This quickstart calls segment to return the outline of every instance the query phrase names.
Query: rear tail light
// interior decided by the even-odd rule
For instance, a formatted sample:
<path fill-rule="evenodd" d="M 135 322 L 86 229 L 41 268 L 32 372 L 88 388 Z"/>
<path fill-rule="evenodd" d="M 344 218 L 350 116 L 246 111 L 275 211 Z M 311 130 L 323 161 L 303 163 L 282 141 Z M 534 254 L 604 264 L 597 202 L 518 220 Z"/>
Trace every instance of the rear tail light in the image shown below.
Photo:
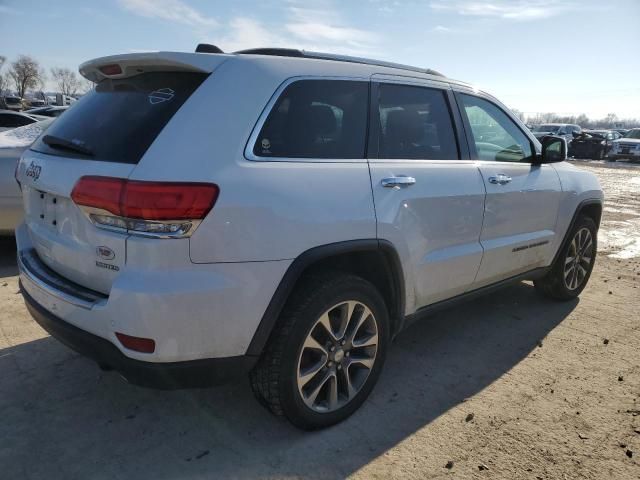
<path fill-rule="evenodd" d="M 118 332 L 114 333 L 118 339 L 125 348 L 139 352 L 144 353 L 153 353 L 155 350 L 155 341 L 152 339 L 131 336 Z"/>
<path fill-rule="evenodd" d="M 196 183 L 154 182 L 133 181 L 119 178 L 94 176 L 80 177 L 71 194 L 72 200 L 81 207 L 95 225 L 102 228 L 113 229 L 141 235 L 172 238 L 189 236 L 214 206 L 219 194 L 219 188 L 216 184 Z"/>

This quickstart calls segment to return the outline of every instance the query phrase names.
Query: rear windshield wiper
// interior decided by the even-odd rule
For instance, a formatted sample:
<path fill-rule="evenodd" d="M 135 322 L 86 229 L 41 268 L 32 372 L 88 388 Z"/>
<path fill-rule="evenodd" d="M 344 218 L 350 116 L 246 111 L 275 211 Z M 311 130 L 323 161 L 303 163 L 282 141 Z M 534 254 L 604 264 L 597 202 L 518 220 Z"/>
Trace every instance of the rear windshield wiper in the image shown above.
<path fill-rule="evenodd" d="M 93 151 L 88 148 L 65 139 L 51 135 L 45 135 L 42 140 L 46 144 L 51 147 L 54 148 L 72 151 L 87 156 L 94 156 Z"/>

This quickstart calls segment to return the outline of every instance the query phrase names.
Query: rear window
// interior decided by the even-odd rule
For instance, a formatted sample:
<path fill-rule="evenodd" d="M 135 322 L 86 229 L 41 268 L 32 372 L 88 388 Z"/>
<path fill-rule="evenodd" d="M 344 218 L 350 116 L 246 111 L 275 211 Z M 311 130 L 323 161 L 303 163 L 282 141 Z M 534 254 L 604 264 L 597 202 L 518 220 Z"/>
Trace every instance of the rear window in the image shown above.
<path fill-rule="evenodd" d="M 93 91 L 85 95 L 70 108 L 47 130 L 47 136 L 79 146 L 82 150 L 92 152 L 86 155 L 69 148 L 54 147 L 44 142 L 47 137 L 42 137 L 32 146 L 32 150 L 53 155 L 95 160 L 134 164 L 138 163 L 141 158 L 162 129 L 207 76 L 207 74 L 179 72 L 151 72 L 124 79 L 106 79 L 100 82 Z"/>
<path fill-rule="evenodd" d="M 385 159 L 458 159 L 459 155 L 452 122 L 444 91 L 429 88 L 391 84 L 381 84 L 379 95 L 379 150 L 378 157 Z"/>
<path fill-rule="evenodd" d="M 339 159 L 363 158 L 365 153 L 368 98 L 368 82 L 341 80 L 299 80 L 287 86 L 275 104 L 262 128 L 252 151 L 256 156 L 265 157 Z"/>

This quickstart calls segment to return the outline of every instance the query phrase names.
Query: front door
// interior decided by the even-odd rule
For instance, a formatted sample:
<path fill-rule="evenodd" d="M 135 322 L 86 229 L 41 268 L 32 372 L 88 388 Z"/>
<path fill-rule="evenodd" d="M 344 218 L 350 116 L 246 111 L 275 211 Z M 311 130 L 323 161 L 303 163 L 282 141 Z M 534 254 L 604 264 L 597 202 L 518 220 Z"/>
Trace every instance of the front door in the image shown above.
<path fill-rule="evenodd" d="M 377 221 L 378 238 L 390 241 L 395 245 L 402 259 L 408 286 L 413 286 L 407 293 L 407 314 L 421 307 L 460 294 L 467 290 L 475 278 L 482 256 L 482 249 L 479 242 L 483 217 L 485 190 L 481 175 L 475 163 L 469 160 L 465 142 L 457 142 L 456 127 L 461 130 L 460 117 L 449 102 L 452 97 L 446 87 L 435 84 L 404 84 L 377 80 L 372 86 L 373 98 L 371 113 L 369 161 Z"/>
<path fill-rule="evenodd" d="M 512 118 L 508 116 L 502 108 L 487 99 L 464 93 L 457 93 L 457 97 L 469 135 L 469 142 L 472 156 L 477 159 L 486 190 L 484 221 L 480 240 L 484 253 L 482 261 L 474 286 L 476 288 L 549 264 L 554 254 L 552 249 L 557 232 L 556 225 L 561 193 L 561 185 L 555 169 L 550 165 L 539 165 L 532 163 L 536 152 L 530 139 Z"/>

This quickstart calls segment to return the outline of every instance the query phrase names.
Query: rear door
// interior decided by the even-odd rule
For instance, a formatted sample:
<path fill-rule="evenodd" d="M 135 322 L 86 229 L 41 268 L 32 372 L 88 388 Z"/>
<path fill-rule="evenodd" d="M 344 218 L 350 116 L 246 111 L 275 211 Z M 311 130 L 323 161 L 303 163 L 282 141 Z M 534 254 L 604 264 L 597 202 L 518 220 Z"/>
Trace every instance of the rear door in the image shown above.
<path fill-rule="evenodd" d="M 482 98 L 471 93 L 456 93 L 468 136 L 472 158 L 477 159 L 487 193 L 481 239 L 484 254 L 474 287 L 480 287 L 548 264 L 553 255 L 552 246 L 557 233 L 556 224 L 561 194 L 561 185 L 555 169 L 550 165 L 537 165 L 533 163 L 536 152 L 533 142 L 524 132 L 523 128 L 500 106 L 488 98 Z"/>
<path fill-rule="evenodd" d="M 452 107 L 452 95 L 447 85 L 435 82 L 409 82 L 386 77 L 373 80 L 370 132 L 369 160 L 377 221 L 378 238 L 392 242 L 400 253 L 409 286 L 407 312 L 464 292 L 474 280 L 482 257 L 482 249 L 479 242 L 483 215 L 485 190 L 478 168 L 468 157 L 466 143 L 457 136 L 461 126 L 458 114 Z"/>
<path fill-rule="evenodd" d="M 162 72 L 155 71 L 124 78 L 103 79 L 92 92 L 85 95 L 62 116 L 56 120 L 23 156 L 19 166 L 18 175 L 22 188 L 26 222 L 32 243 L 40 259 L 53 270 L 77 284 L 107 294 L 126 261 L 126 246 L 127 232 L 102 223 L 101 211 L 83 211 L 70 199 L 73 188 L 83 176 L 127 178 L 160 132 L 186 100 L 205 79 L 207 74 L 191 72 Z M 119 202 L 119 198 L 114 194 L 113 202 Z"/>

